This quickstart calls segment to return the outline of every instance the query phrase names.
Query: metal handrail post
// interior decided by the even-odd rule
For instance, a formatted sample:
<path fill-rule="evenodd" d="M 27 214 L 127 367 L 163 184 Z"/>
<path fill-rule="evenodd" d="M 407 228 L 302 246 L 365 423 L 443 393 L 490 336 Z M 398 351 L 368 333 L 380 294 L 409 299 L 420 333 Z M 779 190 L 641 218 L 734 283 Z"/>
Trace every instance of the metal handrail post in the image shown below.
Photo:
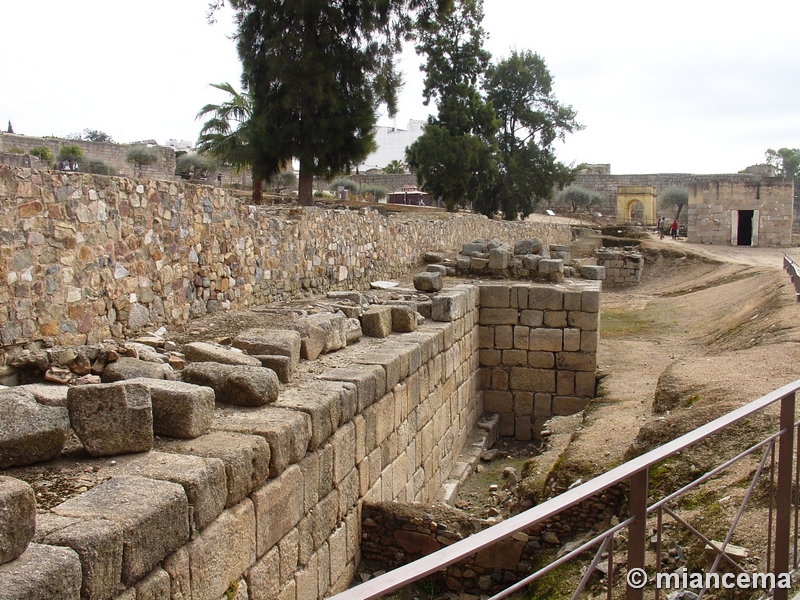
<path fill-rule="evenodd" d="M 633 474 L 630 478 L 630 489 L 629 512 L 630 516 L 636 518 L 629 527 L 627 566 L 627 572 L 630 573 L 632 569 L 644 569 L 645 565 L 647 510 L 648 484 L 648 474 L 649 468 L 645 467 Z M 643 588 L 633 588 L 628 583 L 626 593 L 626 600 L 643 600 Z"/>
<path fill-rule="evenodd" d="M 790 553 L 790 535 L 792 508 L 792 488 L 794 452 L 794 420 L 796 393 L 792 392 L 782 397 L 781 402 L 780 423 L 781 433 L 778 445 L 777 488 L 777 501 L 775 521 L 774 572 L 777 580 L 781 573 L 790 573 L 789 563 Z M 778 588 L 774 590 L 774 600 L 786 600 L 788 596 L 788 590 Z"/>

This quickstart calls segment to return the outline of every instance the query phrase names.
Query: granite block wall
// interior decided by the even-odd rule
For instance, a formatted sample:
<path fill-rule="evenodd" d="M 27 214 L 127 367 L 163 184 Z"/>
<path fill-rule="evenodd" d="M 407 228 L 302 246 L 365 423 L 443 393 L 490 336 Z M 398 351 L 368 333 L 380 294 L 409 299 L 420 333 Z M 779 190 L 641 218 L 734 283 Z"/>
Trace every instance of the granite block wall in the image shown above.
<path fill-rule="evenodd" d="M 609 248 L 595 249 L 597 264 L 605 268 L 605 277 L 602 284 L 609 289 L 616 289 L 634 286 L 640 283 L 642 270 L 644 265 L 644 258 L 639 252 Z"/>
<path fill-rule="evenodd" d="M 561 285 L 479 285 L 481 296 L 479 342 L 480 348 L 481 384 L 485 411 L 500 414 L 500 435 L 513 436 L 519 440 L 529 440 L 539 435 L 545 421 L 554 415 L 572 414 L 583 409 L 595 393 L 596 354 L 599 334 L 600 283 L 595 281 L 565 283 Z"/>

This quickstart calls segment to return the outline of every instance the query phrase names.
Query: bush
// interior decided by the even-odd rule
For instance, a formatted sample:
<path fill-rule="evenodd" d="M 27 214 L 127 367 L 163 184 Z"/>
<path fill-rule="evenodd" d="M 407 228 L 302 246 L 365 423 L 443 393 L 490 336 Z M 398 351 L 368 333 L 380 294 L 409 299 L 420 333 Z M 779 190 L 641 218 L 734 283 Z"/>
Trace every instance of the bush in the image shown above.
<path fill-rule="evenodd" d="M 34 156 L 47 163 L 48 165 L 52 163 L 54 156 L 51 150 L 46 146 L 36 146 L 29 151 L 30 155 Z"/>
<path fill-rule="evenodd" d="M 18 147 L 13 147 L 8 150 L 9 153 L 14 154 L 25 154 L 24 150 Z"/>
<path fill-rule="evenodd" d="M 58 160 L 63 161 L 76 161 L 83 156 L 84 152 L 80 146 L 76 144 L 66 144 L 60 147 L 57 157 Z"/>
<path fill-rule="evenodd" d="M 158 161 L 158 155 L 155 150 L 146 146 L 132 146 L 126 153 L 126 161 L 139 167 L 139 177 L 142 177 L 142 170 L 143 166 L 151 165 Z"/>
<path fill-rule="evenodd" d="M 270 180 L 269 184 L 275 192 L 281 194 L 286 189 L 295 187 L 297 184 L 297 177 L 293 170 L 285 170 L 273 176 Z"/>
<path fill-rule="evenodd" d="M 375 185 L 363 186 L 360 193 L 365 197 L 371 196 L 372 200 L 376 202 L 383 199 L 387 197 L 387 191 L 384 187 Z"/>
<path fill-rule="evenodd" d="M 176 160 L 176 173 L 186 179 L 191 178 L 208 177 L 211 172 L 216 168 L 216 163 L 212 160 L 204 156 L 197 154 L 187 154 L 185 153 Z"/>
<path fill-rule="evenodd" d="M 97 159 L 88 159 L 84 161 L 79 161 L 80 170 L 89 173 L 104 175 L 113 175 L 114 173 L 112 168 L 101 160 Z"/>
<path fill-rule="evenodd" d="M 330 191 L 337 192 L 339 186 L 343 186 L 346 189 L 351 193 L 356 193 L 358 190 L 358 185 L 354 180 L 347 178 L 341 177 L 333 180 L 330 185 Z"/>

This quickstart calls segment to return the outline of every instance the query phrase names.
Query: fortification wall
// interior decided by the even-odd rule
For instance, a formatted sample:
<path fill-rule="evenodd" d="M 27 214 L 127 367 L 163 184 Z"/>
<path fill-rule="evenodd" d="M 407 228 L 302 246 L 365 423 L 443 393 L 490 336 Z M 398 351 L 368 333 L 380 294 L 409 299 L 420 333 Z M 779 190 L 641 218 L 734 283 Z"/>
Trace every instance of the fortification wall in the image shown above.
<path fill-rule="evenodd" d="M 211 312 L 283 301 L 333 289 L 366 289 L 371 281 L 405 275 L 428 250 L 450 251 L 477 237 L 517 240 L 536 236 L 545 243 L 568 244 L 572 236 L 568 225 L 493 221 L 477 215 L 383 216 L 374 211 L 258 207 L 244 205 L 224 189 L 178 181 L 138 181 L 125 178 L 13 168 L 0 165 L 0 275 L 7 285 L 0 287 L 0 343 L 5 347 L 46 339 L 63 346 L 90 343 L 164 325 L 181 328 L 192 318 Z"/>
<path fill-rule="evenodd" d="M 127 144 L 121 144 L 75 140 L 67 140 L 49 137 L 44 138 L 4 133 L 0 132 L 0 151 L 8 152 L 13 148 L 20 149 L 26 152 L 37 146 L 47 146 L 56 157 L 62 145 L 69 144 L 76 144 L 82 148 L 87 158 L 100 160 L 113 169 L 119 176 L 128 177 L 138 177 L 138 169 L 126 161 L 126 154 L 131 146 Z M 157 152 L 159 159 L 157 163 L 142 167 L 142 179 L 176 179 L 175 172 L 176 161 L 174 149 L 165 147 L 157 146 L 152 148 Z"/>

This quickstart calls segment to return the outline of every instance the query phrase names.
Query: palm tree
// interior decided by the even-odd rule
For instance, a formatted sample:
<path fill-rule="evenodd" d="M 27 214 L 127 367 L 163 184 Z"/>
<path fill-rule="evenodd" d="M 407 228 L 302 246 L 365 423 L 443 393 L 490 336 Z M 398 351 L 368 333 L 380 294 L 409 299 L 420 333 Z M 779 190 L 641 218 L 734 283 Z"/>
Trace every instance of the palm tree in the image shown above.
<path fill-rule="evenodd" d="M 396 159 L 391 161 L 383 168 L 383 172 L 387 174 L 404 174 L 406 171 L 406 165 L 401 161 Z"/>
<path fill-rule="evenodd" d="M 197 115 L 198 120 L 213 113 L 212 117 L 204 123 L 198 138 L 197 149 L 199 153 L 209 155 L 231 166 L 237 173 L 244 169 L 250 169 L 253 177 L 253 203 L 259 205 L 263 203 L 262 188 L 262 178 L 256 173 L 252 149 L 248 142 L 252 127 L 251 119 L 253 103 L 250 93 L 240 94 L 228 83 L 209 85 L 230 94 L 231 98 L 223 103 L 205 105 Z"/>

